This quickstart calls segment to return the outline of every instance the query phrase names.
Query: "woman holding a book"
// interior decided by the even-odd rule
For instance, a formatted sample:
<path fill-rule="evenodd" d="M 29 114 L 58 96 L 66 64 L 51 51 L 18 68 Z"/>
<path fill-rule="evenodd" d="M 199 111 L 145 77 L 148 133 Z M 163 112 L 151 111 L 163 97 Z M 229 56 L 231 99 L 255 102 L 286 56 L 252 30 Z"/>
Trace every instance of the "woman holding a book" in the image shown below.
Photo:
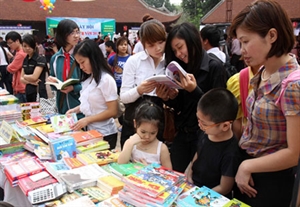
<path fill-rule="evenodd" d="M 77 45 L 80 37 L 80 33 L 78 25 L 73 21 L 69 19 L 63 19 L 58 23 L 55 39 L 56 43 L 61 46 L 60 50 L 51 57 L 50 64 L 50 76 L 48 77 L 47 82 L 51 82 L 58 83 L 57 79 L 63 82 L 71 78 L 75 79 L 79 79 L 81 73 L 80 69 L 76 64 L 73 56 L 73 52 L 75 45 Z M 70 109 L 79 105 L 80 103 L 79 99 L 80 95 L 80 91 L 82 87 L 80 83 L 75 83 L 77 84 L 70 85 L 60 90 L 55 87 L 51 87 L 53 90 L 57 90 L 56 97 L 56 103 L 59 114 L 64 114 Z M 83 113 L 78 113 L 77 118 L 79 119 L 83 117 Z"/>
<path fill-rule="evenodd" d="M 150 100 L 161 107 L 163 106 L 162 100 L 156 96 L 155 89 L 157 83 L 154 81 L 144 81 L 149 77 L 157 75 L 164 74 L 165 72 L 164 50 L 166 38 L 165 26 L 157 20 L 153 19 L 142 23 L 140 30 L 140 38 L 145 50 L 129 57 L 124 66 L 120 96 L 120 97 L 126 108 L 123 122 L 123 126 L 121 136 L 121 148 L 128 138 L 135 133 L 135 129 L 133 123 L 134 114 L 137 107 L 143 100 Z M 158 134 L 158 139 L 162 140 L 162 130 Z"/>
<path fill-rule="evenodd" d="M 204 49 L 203 49 L 198 29 L 190 23 L 185 22 L 179 25 L 174 26 L 169 33 L 166 43 L 165 52 L 166 66 L 172 61 L 176 61 L 188 74 L 185 76 L 180 73 L 180 84 L 183 90 L 177 90 L 169 88 L 165 85 L 158 86 L 156 90 L 157 95 L 163 99 L 168 106 L 174 108 L 175 112 L 175 126 L 177 130 L 177 133 L 174 138 L 171 148 L 171 157 L 173 169 L 180 172 L 184 172 L 186 168 L 192 159 L 196 151 L 198 138 L 197 139 L 198 123 L 196 113 L 197 103 L 203 94 L 213 88 L 221 87 L 226 88 L 226 74 L 222 64 L 210 58 Z"/>
<path fill-rule="evenodd" d="M 67 111 L 67 113 L 82 113 L 86 116 L 72 126 L 72 130 L 78 130 L 87 127 L 87 130 L 96 130 L 100 132 L 104 135 L 104 140 L 108 141 L 111 149 L 115 148 L 117 140 L 117 130 L 114 118 L 117 114 L 117 100 L 118 96 L 116 83 L 114 79 L 112 71 L 104 58 L 103 54 L 97 44 L 92 40 L 84 40 L 74 47 L 74 57 L 82 71 L 81 76 L 82 89 L 80 92 L 80 105 Z"/>

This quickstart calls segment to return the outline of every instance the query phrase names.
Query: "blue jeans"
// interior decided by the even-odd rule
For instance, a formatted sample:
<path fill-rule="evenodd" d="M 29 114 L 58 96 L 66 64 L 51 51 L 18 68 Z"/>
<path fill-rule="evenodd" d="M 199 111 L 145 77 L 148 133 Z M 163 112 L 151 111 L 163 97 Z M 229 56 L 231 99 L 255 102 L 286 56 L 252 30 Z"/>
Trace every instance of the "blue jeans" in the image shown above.
<path fill-rule="evenodd" d="M 26 103 L 27 102 L 26 95 L 25 93 L 18 93 L 13 95 L 19 99 L 19 103 Z"/>

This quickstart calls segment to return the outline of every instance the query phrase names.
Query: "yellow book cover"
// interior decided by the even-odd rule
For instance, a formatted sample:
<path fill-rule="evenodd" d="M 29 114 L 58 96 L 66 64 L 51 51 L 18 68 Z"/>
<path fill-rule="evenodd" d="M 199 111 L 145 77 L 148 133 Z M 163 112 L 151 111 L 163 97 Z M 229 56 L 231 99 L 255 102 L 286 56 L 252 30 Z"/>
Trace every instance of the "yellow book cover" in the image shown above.
<path fill-rule="evenodd" d="M 107 185 L 111 187 L 112 188 L 122 189 L 124 186 L 126 184 L 114 176 L 112 175 L 108 175 L 103 177 L 98 178 L 98 185 L 101 189 L 101 185 L 106 185 L 107 187 Z"/>
<path fill-rule="evenodd" d="M 54 129 L 53 129 L 51 124 L 44 124 L 46 125 L 37 126 L 36 129 L 42 133 L 46 135 L 48 133 L 54 132 Z"/>
<path fill-rule="evenodd" d="M 89 164 L 97 163 L 97 161 L 89 154 L 79 153 L 81 154 L 77 154 L 76 157 L 77 159 L 86 165 L 91 165 Z"/>
<path fill-rule="evenodd" d="M 91 155 L 96 161 L 98 165 L 103 165 L 113 162 L 117 162 L 120 152 L 115 152 L 108 150 L 102 150 L 104 151 L 100 151 L 88 153 L 87 154 Z"/>

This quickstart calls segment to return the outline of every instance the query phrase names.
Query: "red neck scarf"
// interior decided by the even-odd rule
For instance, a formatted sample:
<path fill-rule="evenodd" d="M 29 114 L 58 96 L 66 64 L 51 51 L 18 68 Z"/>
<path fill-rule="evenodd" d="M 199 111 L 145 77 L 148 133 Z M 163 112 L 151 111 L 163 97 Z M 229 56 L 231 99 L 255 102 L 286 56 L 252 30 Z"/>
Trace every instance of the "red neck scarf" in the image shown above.
<path fill-rule="evenodd" d="M 64 81 L 67 80 L 68 74 L 69 76 L 70 68 L 70 54 L 65 52 L 64 53 L 65 58 L 64 61 L 63 75 L 63 79 Z"/>

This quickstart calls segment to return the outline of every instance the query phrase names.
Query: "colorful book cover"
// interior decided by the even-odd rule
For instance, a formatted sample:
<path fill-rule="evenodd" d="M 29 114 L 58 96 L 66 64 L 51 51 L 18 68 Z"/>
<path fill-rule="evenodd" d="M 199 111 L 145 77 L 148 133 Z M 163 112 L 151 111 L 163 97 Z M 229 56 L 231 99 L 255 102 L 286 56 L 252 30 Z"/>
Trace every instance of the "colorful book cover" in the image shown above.
<path fill-rule="evenodd" d="M 103 140 L 99 141 L 98 141 L 94 143 L 89 144 L 82 146 L 77 146 L 77 151 L 80 153 L 85 153 L 99 151 L 110 149 L 108 148 L 110 147 L 108 142 Z"/>
<path fill-rule="evenodd" d="M 196 205 L 204 206 L 217 207 L 223 207 L 225 204 L 229 202 L 229 199 L 214 191 L 204 186 L 200 187 L 195 186 L 188 191 L 180 195 L 177 200 L 177 204 L 180 206 L 193 207 Z"/>
<path fill-rule="evenodd" d="M 88 196 L 93 203 L 96 204 L 110 197 L 110 194 L 107 193 L 98 187 L 97 187 L 91 186 L 93 187 L 88 187 L 75 190 L 74 192 L 78 194 L 80 196 Z"/>
<path fill-rule="evenodd" d="M 131 174 L 135 173 L 145 167 L 146 166 L 141 163 L 133 163 L 119 164 L 114 162 L 107 165 L 111 168 L 111 172 L 120 177 L 126 176 Z"/>
<path fill-rule="evenodd" d="M 69 168 L 64 162 L 60 161 L 58 162 L 45 162 L 44 165 L 46 169 L 51 175 L 57 179 L 59 179 L 59 175 L 71 169 L 69 169 Z"/>
<path fill-rule="evenodd" d="M 113 162 L 117 162 L 120 152 L 115 152 L 108 150 L 102 150 L 104 151 L 100 151 L 88 153 L 87 154 L 91 155 L 96 161 L 98 165 L 103 165 Z"/>
<path fill-rule="evenodd" d="M 114 176 L 112 175 L 109 175 L 105 176 L 98 178 L 97 182 L 97 186 L 103 190 L 107 192 L 111 195 L 116 194 L 121 190 L 122 190 L 125 184 L 125 183 L 120 180 Z"/>
<path fill-rule="evenodd" d="M 250 207 L 250 206 L 235 198 L 234 198 L 231 200 L 222 207 Z"/>
<path fill-rule="evenodd" d="M 33 118 L 22 121 L 17 123 L 18 124 L 22 126 L 29 126 L 37 124 L 46 123 L 47 121 L 45 118 L 41 117 L 33 117 Z"/>
<path fill-rule="evenodd" d="M 53 140 L 49 140 L 49 144 L 53 160 L 56 161 L 62 160 L 62 158 L 67 157 L 76 157 L 76 143 L 73 137 L 69 136 L 64 136 L 59 139 Z"/>
<path fill-rule="evenodd" d="M 88 145 L 86 144 L 94 143 L 103 139 L 103 134 L 102 134 L 96 130 L 90 130 L 88 131 L 75 132 L 70 135 L 74 138 L 77 144 L 77 146 Z"/>
<path fill-rule="evenodd" d="M 80 197 L 78 194 L 74 193 L 67 193 L 63 195 L 60 199 L 63 204 L 67 203 L 76 199 Z"/>
<path fill-rule="evenodd" d="M 4 95 L 0 96 L 0 105 L 7 105 L 17 103 L 19 102 L 18 98 L 13 95 Z"/>
<path fill-rule="evenodd" d="M 10 153 L 24 151 L 24 146 L 25 142 L 16 142 L 14 143 L 7 144 L 3 145 L 0 145 L 0 157 L 4 154 L 8 154 Z"/>
<path fill-rule="evenodd" d="M 41 187 L 43 187 L 50 184 L 57 183 L 57 180 L 51 176 L 48 177 L 37 181 L 36 182 L 32 181 L 29 177 L 25 177 L 19 180 L 18 184 L 25 195 L 27 196 L 29 191 L 31 191 Z"/>
<path fill-rule="evenodd" d="M 77 117 L 75 113 L 71 113 L 73 114 L 63 115 L 59 115 L 53 116 L 49 119 L 51 119 L 51 122 L 54 132 L 59 133 L 70 131 L 72 130 L 71 128 L 77 121 Z"/>
<path fill-rule="evenodd" d="M 98 178 L 104 176 L 108 175 L 108 173 L 99 166 L 96 164 L 90 164 L 92 165 L 88 165 L 81 167 L 69 170 L 59 176 L 60 178 L 67 186 L 68 191 L 71 193 L 75 190 L 81 188 L 85 187 L 96 186 Z"/>
<path fill-rule="evenodd" d="M 72 169 L 84 166 L 84 165 L 81 161 L 76 158 L 73 158 L 65 157 L 64 156 L 63 161 L 70 169 Z"/>
<path fill-rule="evenodd" d="M 45 124 L 47 125 L 43 125 L 36 127 L 36 129 L 46 136 L 47 136 L 48 133 L 54 132 L 54 130 L 51 124 Z"/>
<path fill-rule="evenodd" d="M 77 154 L 76 157 L 77 159 L 86 165 L 88 165 L 93 164 L 98 162 L 94 159 L 94 157 L 88 153 L 79 153 L 81 154 Z"/>

